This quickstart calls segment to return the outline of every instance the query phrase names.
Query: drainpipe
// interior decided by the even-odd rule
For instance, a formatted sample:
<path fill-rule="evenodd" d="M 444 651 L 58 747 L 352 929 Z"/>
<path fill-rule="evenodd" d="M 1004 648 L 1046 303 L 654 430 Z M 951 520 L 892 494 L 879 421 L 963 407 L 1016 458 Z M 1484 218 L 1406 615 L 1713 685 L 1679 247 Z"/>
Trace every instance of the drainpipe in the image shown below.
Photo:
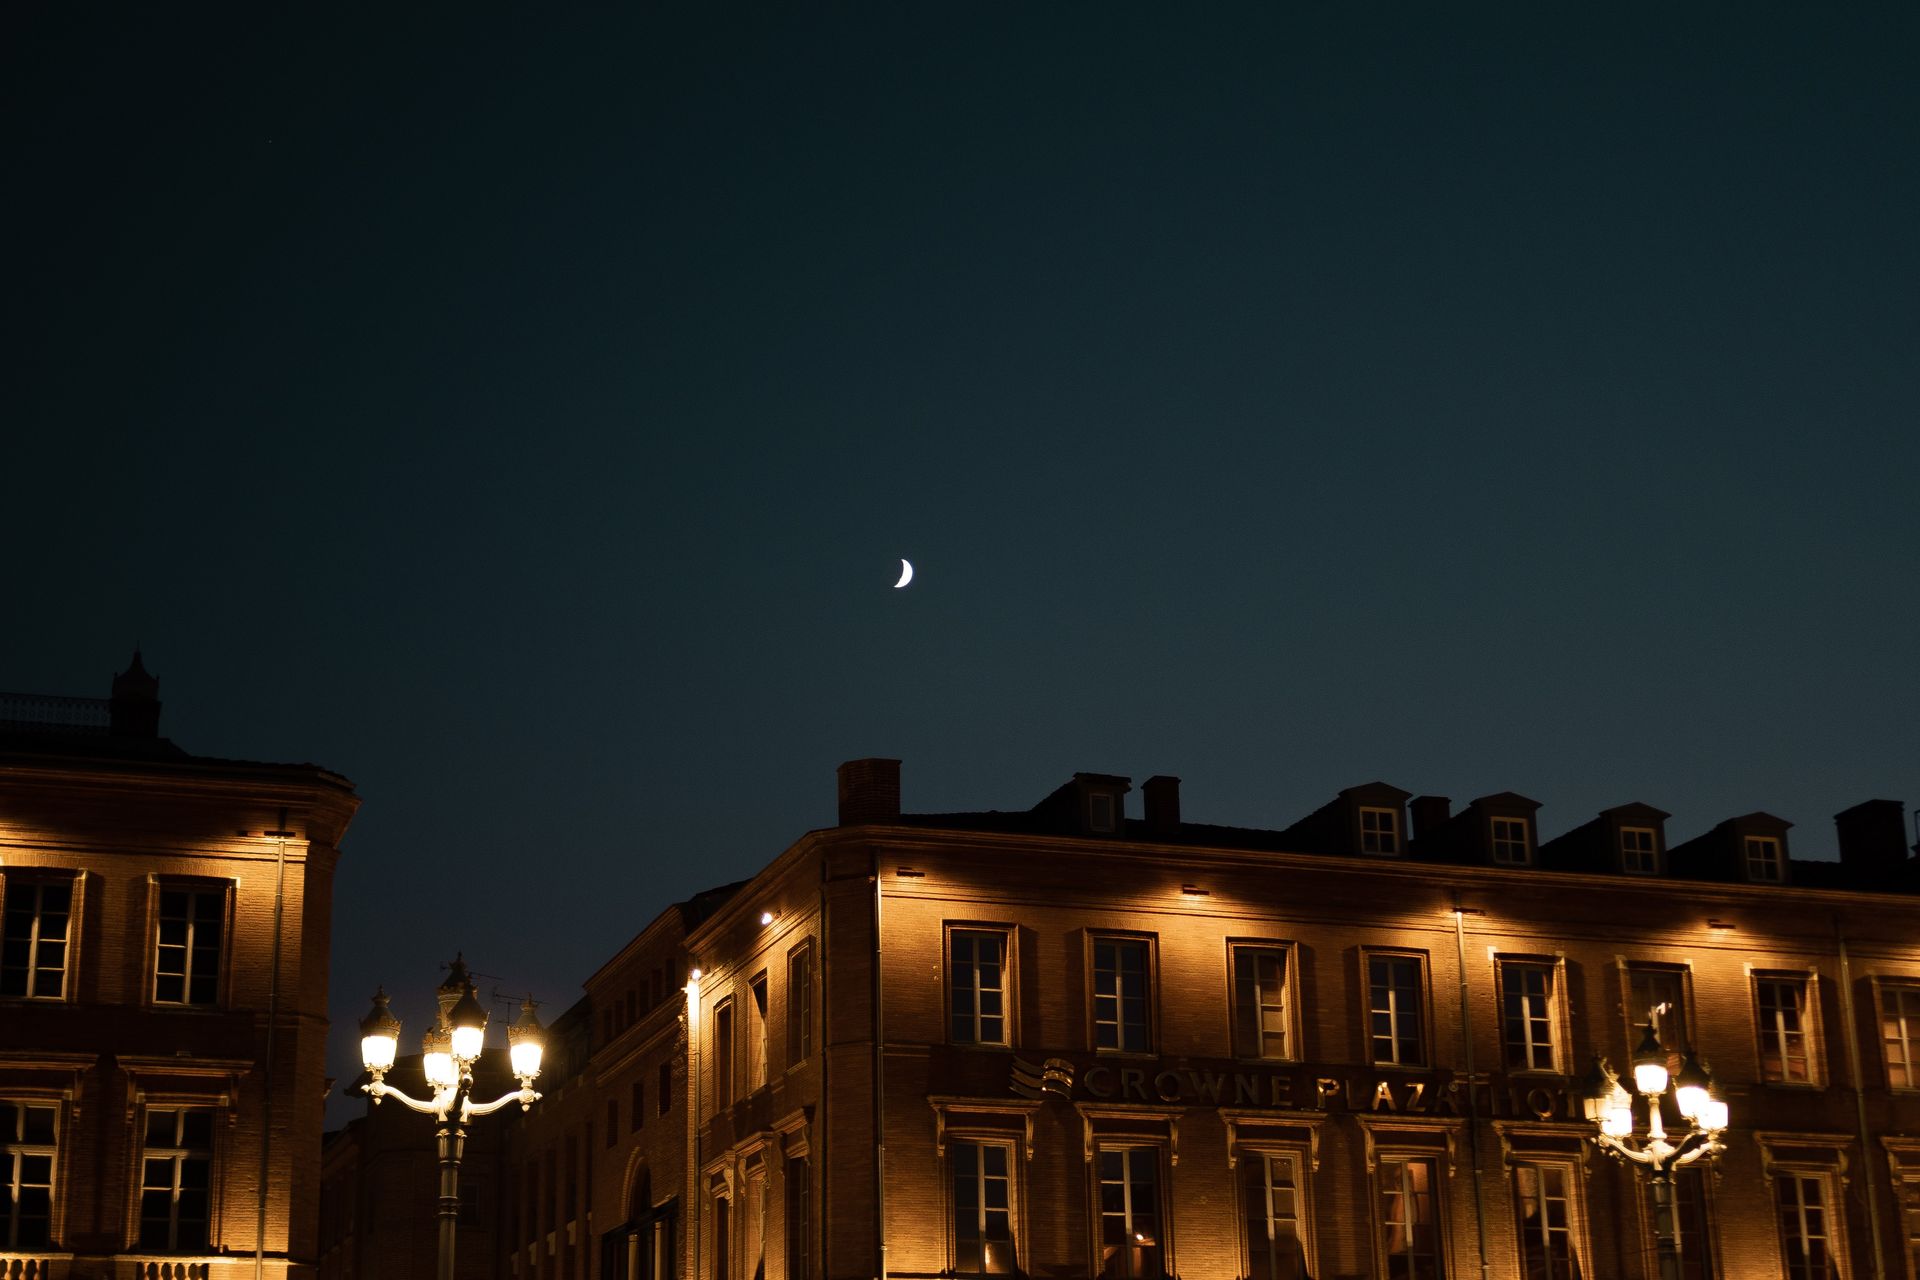
<path fill-rule="evenodd" d="M 1862 1169 L 1873 1249 L 1872 1254 L 1875 1280 L 1886 1280 L 1882 1235 L 1874 1174 L 1874 1159 L 1864 1097 L 1864 1082 L 1859 1053 L 1850 968 L 1850 960 L 1845 937 L 1836 918 L 1836 935 L 1840 972 L 1840 991 L 1845 1031 L 1843 1038 L 1847 1051 L 1862 1153 Z"/>
<path fill-rule="evenodd" d="M 278 1016 L 279 980 L 281 966 L 287 838 L 293 833 L 287 827 L 287 808 L 280 808 L 277 829 L 262 834 L 276 836 L 276 875 L 262 1089 L 260 1165 L 254 1265 L 255 1280 L 264 1280 L 265 1235 L 267 1226 L 270 1183 L 275 1037 Z M 288 1241 L 290 1258 L 291 1237 Z"/>
<path fill-rule="evenodd" d="M 1463 1045 L 1463 1068 L 1467 1080 L 1468 1122 L 1468 1145 L 1473 1168 L 1472 1183 L 1480 1269 L 1483 1280 L 1490 1275 L 1484 1195 L 1481 1183 L 1479 1123 L 1469 1006 L 1469 989 L 1464 942 L 1464 909 L 1456 903 L 1453 909 L 1456 937 L 1456 954 L 1459 983 L 1459 998 Z"/>
<path fill-rule="evenodd" d="M 888 1264 L 885 1231 L 885 1144 L 883 1018 L 882 952 L 883 898 L 879 850 L 873 852 L 874 915 L 873 920 L 874 933 L 872 983 L 874 1051 L 874 1110 L 875 1158 L 874 1163 L 878 1280 L 888 1280 Z"/>

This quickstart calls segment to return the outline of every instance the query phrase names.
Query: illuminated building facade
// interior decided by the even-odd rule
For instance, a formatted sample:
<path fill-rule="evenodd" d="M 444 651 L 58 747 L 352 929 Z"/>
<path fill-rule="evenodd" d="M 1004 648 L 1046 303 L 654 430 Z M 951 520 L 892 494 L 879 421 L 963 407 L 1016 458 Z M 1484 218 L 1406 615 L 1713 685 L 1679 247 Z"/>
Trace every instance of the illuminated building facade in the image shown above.
<path fill-rule="evenodd" d="M 158 684 L 136 657 L 106 700 L 0 695 L 0 1277 L 217 1280 L 221 1277 L 314 1275 L 331 896 L 339 844 L 359 802 L 347 780 L 315 766 L 266 764 L 191 756 L 158 735 Z"/>
<path fill-rule="evenodd" d="M 1629 803 L 1542 842 L 1535 801 L 1499 792 L 1462 808 L 1379 783 L 1351 788 L 1283 832 L 1183 823 L 1175 778 L 1148 779 L 1141 818 L 1125 817 L 1128 779 L 1082 773 L 1026 813 L 901 814 L 897 762 L 866 760 L 841 767 L 839 827 L 804 836 L 689 934 L 688 1046 L 695 1138 L 685 1172 L 686 1252 L 677 1273 L 692 1280 L 802 1280 L 997 1274 L 1087 1277 L 1631 1278 L 1657 1275 L 1647 1193 L 1632 1171 L 1596 1155 L 1576 1092 L 1595 1052 L 1624 1064 L 1649 1013 L 1670 1052 L 1697 1046 L 1733 1111 L 1727 1151 L 1716 1170 L 1684 1173 L 1677 1200 L 1684 1275 L 1721 1280 L 1908 1277 L 1920 1272 L 1920 906 L 1899 803 L 1872 801 L 1838 815 L 1839 862 L 1791 858 L 1784 821 L 1754 813 L 1670 846 L 1661 810 Z"/>

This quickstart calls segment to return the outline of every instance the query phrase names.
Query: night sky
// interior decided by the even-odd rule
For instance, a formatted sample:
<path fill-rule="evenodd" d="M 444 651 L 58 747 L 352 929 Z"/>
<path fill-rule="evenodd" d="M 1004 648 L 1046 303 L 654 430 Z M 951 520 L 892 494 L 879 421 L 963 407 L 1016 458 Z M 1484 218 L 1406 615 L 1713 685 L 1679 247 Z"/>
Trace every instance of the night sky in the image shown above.
<path fill-rule="evenodd" d="M 752 872 L 833 813 L 833 766 L 860 755 L 901 756 L 908 809 L 1025 808 L 1077 770 L 1182 776 L 1189 818 L 1282 827 L 1349 785 L 1378 778 L 1457 801 L 1508 788 L 1541 800 L 1543 837 L 1636 798 L 1670 810 L 1673 842 L 1755 808 L 1793 820 L 1796 854 L 1831 855 L 1833 812 L 1870 796 L 1920 801 L 1920 87 L 1920 12 L 1725 14 L 1594 6 L 1474 16 L 1349 5 L 1309 18 L 1270 6 L 678 6 L 492 16 L 392 4 L 363 21 L 334 10 L 15 3 L 0 21 L 5 236 L 0 688 L 100 696 L 138 641 L 163 684 L 163 732 L 200 754 L 319 762 L 354 779 L 364 799 L 336 884 L 333 1071 L 356 1070 L 350 1021 L 384 981 L 414 1034 L 449 955 L 563 1008 L 596 966 L 670 901 Z"/>

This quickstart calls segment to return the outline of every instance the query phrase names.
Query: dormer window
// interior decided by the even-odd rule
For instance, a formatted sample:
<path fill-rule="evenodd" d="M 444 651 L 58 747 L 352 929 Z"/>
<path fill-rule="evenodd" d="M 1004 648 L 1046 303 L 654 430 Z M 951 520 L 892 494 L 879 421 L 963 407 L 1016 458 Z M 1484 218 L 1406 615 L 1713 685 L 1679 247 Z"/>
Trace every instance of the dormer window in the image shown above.
<path fill-rule="evenodd" d="M 1496 864 L 1517 866 L 1529 864 L 1530 856 L 1527 820 L 1522 817 L 1491 817 L 1490 842 L 1491 858 Z"/>
<path fill-rule="evenodd" d="M 1658 875 L 1658 859 L 1656 835 L 1654 829 L 1643 827 L 1622 827 L 1619 832 L 1621 868 L 1626 874 L 1639 875 Z"/>
<path fill-rule="evenodd" d="M 1388 808 L 1362 806 L 1359 810 L 1360 840 L 1362 853 L 1386 855 L 1399 854 L 1401 849 L 1398 811 Z"/>
<path fill-rule="evenodd" d="M 1774 837 L 1747 836 L 1744 840 L 1745 862 L 1747 877 L 1750 881 L 1765 883 L 1780 883 L 1783 879 L 1783 860 L 1780 840 Z"/>
<path fill-rule="evenodd" d="M 1098 833 L 1113 833 L 1117 826 L 1115 797 L 1109 792 L 1097 791 L 1088 794 L 1088 826 L 1090 831 Z"/>

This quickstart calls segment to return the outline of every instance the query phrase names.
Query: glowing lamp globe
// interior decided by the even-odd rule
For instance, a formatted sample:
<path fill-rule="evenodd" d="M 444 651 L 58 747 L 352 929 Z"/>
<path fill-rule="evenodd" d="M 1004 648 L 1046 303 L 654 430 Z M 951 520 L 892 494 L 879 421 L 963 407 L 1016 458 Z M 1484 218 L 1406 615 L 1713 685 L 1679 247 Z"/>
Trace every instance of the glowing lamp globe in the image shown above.
<path fill-rule="evenodd" d="M 482 1051 L 488 1014 L 475 997 L 474 987 L 468 982 L 460 998 L 453 1006 L 449 1014 L 452 1056 L 461 1063 L 469 1064 L 477 1060 Z"/>
<path fill-rule="evenodd" d="M 369 1072 L 383 1072 L 391 1068 L 395 1059 L 400 1028 L 399 1020 L 389 1011 L 389 999 L 382 989 L 377 989 L 370 1012 L 361 1022 L 363 1065 Z"/>
<path fill-rule="evenodd" d="M 535 1013 L 535 1004 L 530 995 L 523 1003 L 521 1016 L 508 1030 L 509 1053 L 512 1072 L 518 1079 L 527 1080 L 535 1077 L 540 1073 L 544 1048 L 544 1033 Z"/>
<path fill-rule="evenodd" d="M 1642 1041 L 1631 1060 L 1636 1089 L 1642 1094 L 1651 1097 L 1659 1095 L 1667 1089 L 1669 1074 L 1666 1061 L 1666 1053 L 1659 1041 L 1651 1022 L 1648 1022 Z"/>
<path fill-rule="evenodd" d="M 1696 1122 L 1704 1129 L 1712 1133 L 1718 1133 L 1724 1130 L 1729 1122 L 1729 1110 L 1726 1101 L 1709 1097 L 1702 1106 Z"/>
<path fill-rule="evenodd" d="M 1634 1125 L 1631 1097 L 1624 1088 L 1615 1083 L 1603 1105 L 1601 1127 L 1604 1134 L 1614 1137 L 1625 1137 L 1631 1135 Z"/>
<path fill-rule="evenodd" d="M 436 1089 L 451 1088 L 457 1081 L 452 1050 L 452 1034 L 449 1029 L 436 1027 L 423 1035 L 422 1050 L 422 1071 L 429 1085 Z"/>
<path fill-rule="evenodd" d="M 1677 1106 L 1682 1116 L 1690 1121 L 1697 1121 L 1701 1116 L 1703 1107 L 1710 1101 L 1711 1078 L 1691 1051 L 1687 1054 L 1680 1071 L 1675 1078 Z"/>

